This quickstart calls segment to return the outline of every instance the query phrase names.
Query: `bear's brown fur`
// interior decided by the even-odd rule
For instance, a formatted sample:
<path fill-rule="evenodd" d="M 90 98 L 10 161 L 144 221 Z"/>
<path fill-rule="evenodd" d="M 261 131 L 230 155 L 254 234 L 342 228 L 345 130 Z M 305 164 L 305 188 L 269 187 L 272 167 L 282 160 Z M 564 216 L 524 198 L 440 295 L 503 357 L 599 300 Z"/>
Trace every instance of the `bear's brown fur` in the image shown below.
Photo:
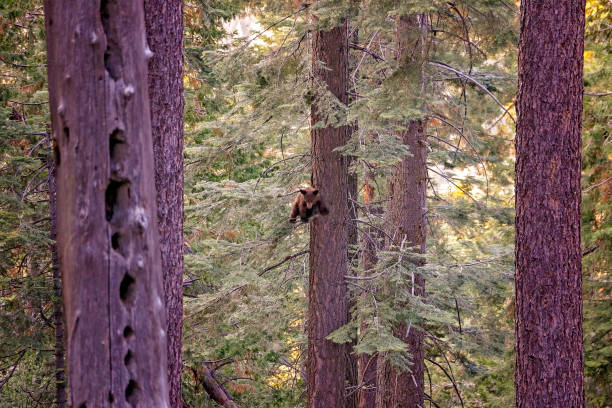
<path fill-rule="evenodd" d="M 322 200 L 319 190 L 311 187 L 307 187 L 300 190 L 292 206 L 290 218 L 290 223 L 295 223 L 298 215 L 299 215 L 302 222 L 308 222 L 311 217 L 321 214 L 326 216 L 329 212 Z"/>

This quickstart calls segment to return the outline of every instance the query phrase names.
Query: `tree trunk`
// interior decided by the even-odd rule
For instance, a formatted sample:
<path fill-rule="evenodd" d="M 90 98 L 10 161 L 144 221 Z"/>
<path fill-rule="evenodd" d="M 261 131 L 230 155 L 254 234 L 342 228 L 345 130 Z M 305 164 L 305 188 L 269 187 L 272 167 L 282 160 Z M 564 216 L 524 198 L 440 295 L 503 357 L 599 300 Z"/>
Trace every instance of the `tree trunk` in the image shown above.
<path fill-rule="evenodd" d="M 167 316 L 168 352 L 168 377 L 171 407 L 182 407 L 181 390 L 182 355 L 183 281 L 183 111 L 184 107 L 183 92 L 183 4 L 182 0 L 165 1 L 161 0 L 145 0 L 145 19 L 148 43 L 153 55 L 149 62 L 148 77 L 156 184 L 161 255 Z"/>
<path fill-rule="evenodd" d="M 580 218 L 581 136 L 581 123 L 583 84 L 583 57 L 585 1 L 523 0 L 521 4 L 521 32 L 519 48 L 519 88 L 517 97 L 516 174 L 516 273 L 515 277 L 516 299 L 516 365 L 515 382 L 517 407 L 584 407 L 582 327 Z"/>
<path fill-rule="evenodd" d="M 425 254 L 426 234 L 426 212 L 427 158 L 426 137 L 422 120 L 408 122 L 406 130 L 400 131 L 398 135 L 402 143 L 408 146 L 412 155 L 398 163 L 388 187 L 389 201 L 387 210 L 390 227 L 389 234 L 394 240 L 387 240 L 387 247 L 394 245 L 399 248 L 403 242 L 405 248 L 413 247 L 413 251 Z M 393 407 L 411 408 L 424 406 L 424 351 L 423 332 L 408 322 L 394 327 L 394 335 L 408 344 L 408 350 L 412 356 L 412 364 L 410 372 L 398 372 L 381 356 L 378 361 L 376 406 L 380 408 Z M 399 17 L 397 35 L 397 55 L 401 69 L 408 73 L 420 83 L 423 79 L 421 74 L 425 50 L 425 44 L 423 32 L 427 27 L 425 14 Z M 421 296 L 425 294 L 423 277 L 416 272 L 413 280 L 407 287 L 414 295 Z M 420 267 L 423 262 L 416 260 L 410 261 Z"/>
<path fill-rule="evenodd" d="M 57 240 L 59 263 L 62 272 L 67 338 L 70 405 L 74 407 L 134 406 L 141 407 L 168 407 L 165 316 L 157 225 L 149 103 L 147 91 L 147 50 L 142 2 L 131 0 L 106 0 L 96 3 L 72 0 L 54 1 L 46 0 L 45 5 L 50 103 L 57 177 Z"/>
<path fill-rule="evenodd" d="M 328 335 L 346 323 L 348 314 L 346 285 L 344 277 L 347 273 L 347 262 L 349 213 L 347 203 L 348 191 L 347 158 L 332 150 L 337 147 L 345 145 L 350 136 L 350 126 L 311 128 L 313 184 L 318 188 L 329 210 L 328 215 L 315 218 L 311 221 L 308 329 L 308 370 L 307 381 L 308 407 L 343 407 L 344 401 L 346 368 L 345 345 L 337 344 L 325 339 Z M 312 67 L 315 80 L 327 85 L 328 89 L 343 103 L 347 105 L 348 73 L 348 25 L 344 23 L 329 31 L 314 31 L 313 36 Z M 324 115 L 319 112 L 315 102 L 311 112 L 313 125 L 324 119 Z"/>
<path fill-rule="evenodd" d="M 360 354 L 358 361 L 358 383 L 361 387 L 358 396 L 358 408 L 374 408 L 376 399 L 376 385 L 377 359 L 375 355 Z M 381 238 L 381 234 L 374 228 L 369 227 L 362 235 L 362 243 L 361 264 L 366 275 L 369 275 L 371 270 L 376 266 L 377 260 L 377 251 Z M 367 211 L 378 215 L 382 212 L 377 208 L 373 210 L 370 205 L 374 197 L 374 187 L 369 183 L 374 181 L 367 171 L 364 178 L 364 201 Z M 367 328 L 365 322 L 361 320 L 361 331 Z M 362 296 L 371 296 L 363 292 Z"/>
<path fill-rule="evenodd" d="M 51 221 L 50 233 L 51 245 L 50 249 L 51 253 L 54 299 L 53 303 L 54 309 L 55 351 L 55 371 L 56 393 L 56 404 L 57 408 L 64 408 L 66 404 L 65 358 L 64 333 L 64 320 L 62 304 L 61 276 L 59 268 L 56 242 L 57 236 L 56 197 L 56 172 L 55 165 L 52 160 L 49 164 L 49 174 L 48 178 L 49 190 L 49 210 Z"/>

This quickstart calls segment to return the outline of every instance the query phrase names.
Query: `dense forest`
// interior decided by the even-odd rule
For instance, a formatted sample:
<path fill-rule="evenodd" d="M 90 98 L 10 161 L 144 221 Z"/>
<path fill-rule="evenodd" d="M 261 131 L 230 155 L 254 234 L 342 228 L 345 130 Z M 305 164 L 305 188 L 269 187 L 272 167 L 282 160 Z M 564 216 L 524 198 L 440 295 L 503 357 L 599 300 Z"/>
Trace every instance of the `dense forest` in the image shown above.
<path fill-rule="evenodd" d="M 612 407 L 612 80 L 612 3 L 608 0 L 468 0 L 446 1 L 431 0 L 144 0 L 1 0 L 0 5 L 0 407 L 307 407 L 311 408 L 472 407 Z"/>

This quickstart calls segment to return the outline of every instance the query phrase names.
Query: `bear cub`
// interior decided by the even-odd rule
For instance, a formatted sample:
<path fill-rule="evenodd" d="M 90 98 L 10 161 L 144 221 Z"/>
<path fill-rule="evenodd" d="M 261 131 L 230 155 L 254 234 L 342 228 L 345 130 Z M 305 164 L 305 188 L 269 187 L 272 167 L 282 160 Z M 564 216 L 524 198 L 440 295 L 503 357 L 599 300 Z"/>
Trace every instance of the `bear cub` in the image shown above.
<path fill-rule="evenodd" d="M 308 187 L 300 190 L 292 206 L 290 218 L 290 223 L 295 223 L 298 215 L 300 216 L 302 222 L 308 222 L 310 218 L 319 214 L 323 215 L 327 215 L 329 212 L 322 200 L 318 189 Z"/>

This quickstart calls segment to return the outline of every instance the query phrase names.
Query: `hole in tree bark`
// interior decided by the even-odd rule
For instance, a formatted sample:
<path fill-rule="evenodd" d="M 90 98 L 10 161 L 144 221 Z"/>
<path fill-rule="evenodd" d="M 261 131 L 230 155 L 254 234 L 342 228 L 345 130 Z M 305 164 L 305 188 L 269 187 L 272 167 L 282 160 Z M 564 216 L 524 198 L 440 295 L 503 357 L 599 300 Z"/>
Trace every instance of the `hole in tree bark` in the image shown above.
<path fill-rule="evenodd" d="M 131 361 L 133 356 L 131 350 L 130 351 L 129 349 L 124 358 L 124 363 L 127 367 Z"/>
<path fill-rule="evenodd" d="M 111 243 L 112 247 L 114 250 L 118 250 L 120 245 L 120 234 L 118 233 L 114 233 L 111 238 Z"/>
<path fill-rule="evenodd" d="M 134 333 L 134 331 L 131 326 L 129 326 L 129 325 L 125 327 L 123 333 L 124 338 L 130 338 Z"/>
<path fill-rule="evenodd" d="M 125 196 L 125 192 L 127 189 L 128 182 L 122 181 L 111 180 L 106 190 L 105 197 L 106 220 L 111 221 L 115 212 L 116 207 L 118 202 L 122 196 Z"/>
<path fill-rule="evenodd" d="M 139 388 L 137 382 L 132 379 L 131 379 L 128 384 L 125 391 L 125 397 L 128 402 L 132 405 L 136 405 L 137 400 L 136 399 Z"/>
<path fill-rule="evenodd" d="M 121 300 L 125 302 L 130 300 L 133 294 L 135 286 L 135 281 L 133 277 L 128 273 L 126 273 L 123 278 L 120 284 L 120 296 Z"/>
<path fill-rule="evenodd" d="M 114 403 L 114 396 L 112 392 L 109 392 L 108 396 L 108 400 L 110 404 Z"/>
<path fill-rule="evenodd" d="M 123 132 L 119 129 L 115 129 L 111 134 L 109 140 L 109 152 L 111 160 L 117 160 L 118 146 L 119 145 L 124 143 L 123 134 Z"/>

